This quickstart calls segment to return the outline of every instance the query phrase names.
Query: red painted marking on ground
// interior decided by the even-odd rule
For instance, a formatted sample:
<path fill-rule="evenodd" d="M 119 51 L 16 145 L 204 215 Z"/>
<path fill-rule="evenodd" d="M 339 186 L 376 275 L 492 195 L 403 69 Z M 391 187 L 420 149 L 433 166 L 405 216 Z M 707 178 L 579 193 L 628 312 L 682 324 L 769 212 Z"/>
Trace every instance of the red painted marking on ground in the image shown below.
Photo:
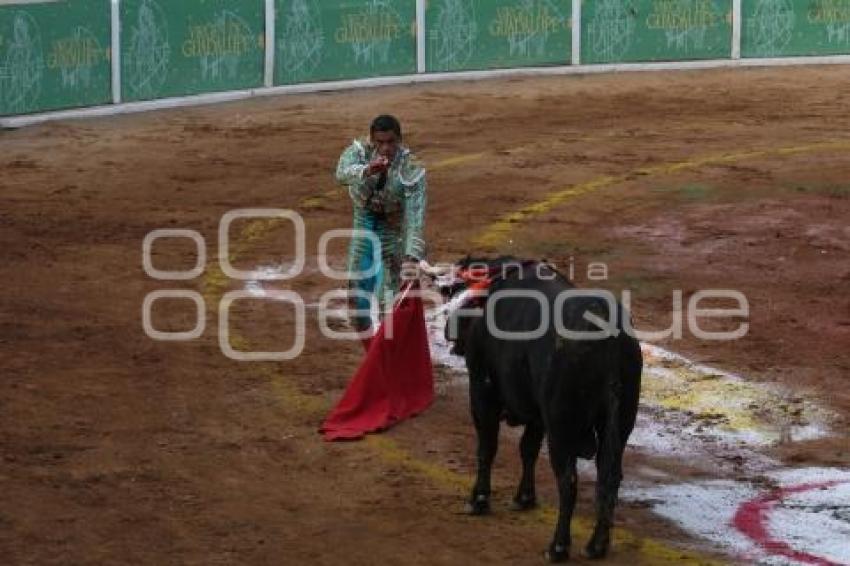
<path fill-rule="evenodd" d="M 845 479 L 827 482 L 811 483 L 777 489 L 767 494 L 744 503 L 738 509 L 733 519 L 733 524 L 737 529 L 756 543 L 770 555 L 783 556 L 802 563 L 820 566 L 842 566 L 826 559 L 794 549 L 786 542 L 773 538 L 767 527 L 769 515 L 775 504 L 783 500 L 790 495 L 818 489 L 826 489 L 842 483 L 847 483 Z"/>

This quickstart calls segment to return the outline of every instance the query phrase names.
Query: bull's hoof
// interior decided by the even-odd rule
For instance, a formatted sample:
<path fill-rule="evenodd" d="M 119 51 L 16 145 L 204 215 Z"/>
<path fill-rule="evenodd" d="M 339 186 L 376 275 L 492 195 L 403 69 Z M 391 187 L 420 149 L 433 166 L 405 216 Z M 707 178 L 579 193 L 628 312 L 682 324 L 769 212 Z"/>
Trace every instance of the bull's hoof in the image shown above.
<path fill-rule="evenodd" d="M 607 532 L 601 534 L 597 531 L 595 531 L 593 536 L 586 546 L 584 554 L 587 558 L 595 560 L 601 559 L 606 557 L 608 553 L 610 545 L 610 538 Z"/>
<path fill-rule="evenodd" d="M 553 563 L 561 563 L 569 560 L 569 547 L 560 545 L 552 544 L 549 549 L 545 553 L 545 557 L 548 562 Z"/>
<path fill-rule="evenodd" d="M 485 495 L 477 495 L 469 502 L 467 504 L 466 510 L 469 515 L 478 516 L 489 514 L 491 510 L 489 497 Z"/>
<path fill-rule="evenodd" d="M 510 509 L 513 511 L 525 511 L 533 509 L 537 507 L 537 502 L 535 494 L 522 494 L 514 498 L 511 504 Z"/>

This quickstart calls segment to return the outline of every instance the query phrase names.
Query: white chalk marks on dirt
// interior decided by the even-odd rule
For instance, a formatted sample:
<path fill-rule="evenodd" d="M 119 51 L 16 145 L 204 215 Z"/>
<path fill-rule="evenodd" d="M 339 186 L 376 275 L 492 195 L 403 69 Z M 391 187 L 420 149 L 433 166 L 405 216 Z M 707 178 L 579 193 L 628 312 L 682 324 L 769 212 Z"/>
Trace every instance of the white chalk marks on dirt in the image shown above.
<path fill-rule="evenodd" d="M 726 550 L 739 561 L 769 565 L 810 564 L 826 566 L 831 565 L 850 564 L 850 471 L 832 468 L 799 468 L 777 470 L 745 480 L 710 480 L 627 488 L 625 498 L 645 505 L 655 513 L 675 523 L 694 536 L 707 540 Z"/>
<path fill-rule="evenodd" d="M 791 41 L 795 23 L 795 15 L 792 0 L 756 0 L 753 16 L 747 21 L 746 28 L 747 40 L 755 55 L 768 57 L 781 54 Z"/>
<path fill-rule="evenodd" d="M 129 27 L 129 47 L 123 59 L 129 92 L 133 98 L 152 98 L 158 95 L 167 78 L 171 54 L 166 17 L 160 5 L 153 0 L 141 0 L 136 19 Z"/>
<path fill-rule="evenodd" d="M 277 42 L 278 46 L 278 72 L 281 79 L 285 82 L 296 82 L 309 77 L 319 66 L 322 60 L 325 44 L 319 0 L 293 0 L 278 14 L 281 28 Z"/>
<path fill-rule="evenodd" d="M 11 32 L 0 47 L 2 56 L 0 60 L 0 113 L 25 113 L 35 108 L 40 96 L 45 63 L 41 32 L 37 23 L 30 14 L 19 10 L 12 16 Z"/>
<path fill-rule="evenodd" d="M 604 61 L 615 61 L 619 59 L 631 48 L 635 33 L 635 20 L 636 12 L 629 2 L 624 2 L 620 0 L 598 0 L 593 16 L 588 25 L 587 33 L 588 47 L 595 60 Z"/>
<path fill-rule="evenodd" d="M 699 364 L 656 346 L 643 345 L 645 362 L 640 415 L 629 445 L 662 460 L 671 459 L 700 471 L 706 477 L 736 478 L 675 483 L 671 477 L 631 479 L 624 484 L 623 499 L 647 504 L 654 512 L 674 522 L 693 535 L 713 543 L 736 558 L 763 564 L 841 564 L 850 561 L 847 509 L 850 504 L 850 484 L 840 486 L 824 482 L 843 478 L 850 481 L 850 470 L 793 470 L 766 453 L 769 447 L 827 436 L 832 414 L 797 393 L 775 384 L 758 383 L 719 369 Z M 804 493 L 800 489 L 814 485 L 818 488 Z M 824 500 L 826 505 L 809 504 L 816 499 Z"/>

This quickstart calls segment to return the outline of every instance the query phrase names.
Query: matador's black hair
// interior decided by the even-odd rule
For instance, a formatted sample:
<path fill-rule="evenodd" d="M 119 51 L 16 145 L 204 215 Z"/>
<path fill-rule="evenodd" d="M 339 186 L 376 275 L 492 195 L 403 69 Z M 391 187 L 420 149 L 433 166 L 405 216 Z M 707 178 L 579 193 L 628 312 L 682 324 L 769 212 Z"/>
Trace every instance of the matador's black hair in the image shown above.
<path fill-rule="evenodd" d="M 402 135 L 401 126 L 397 118 L 391 115 L 380 115 L 373 120 L 370 129 L 370 134 L 374 134 L 376 132 L 385 132 L 390 131 L 394 132 L 399 139 L 402 139 Z"/>

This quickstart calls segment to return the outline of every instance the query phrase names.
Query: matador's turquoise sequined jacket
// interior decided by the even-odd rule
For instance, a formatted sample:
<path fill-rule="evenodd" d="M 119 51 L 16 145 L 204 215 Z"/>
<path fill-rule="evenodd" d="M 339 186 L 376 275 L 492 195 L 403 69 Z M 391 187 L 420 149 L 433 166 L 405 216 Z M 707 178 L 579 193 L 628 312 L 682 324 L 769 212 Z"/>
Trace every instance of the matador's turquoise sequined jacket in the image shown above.
<path fill-rule="evenodd" d="M 375 261 L 380 261 L 381 265 L 378 276 L 373 280 L 369 278 L 353 278 L 349 285 L 370 293 L 380 291 L 380 301 L 385 304 L 391 294 L 398 291 L 398 281 L 402 260 L 406 256 L 424 260 L 427 250 L 423 234 L 427 201 L 426 171 L 407 146 L 400 146 L 388 170 L 386 182 L 382 190 L 377 190 L 379 175 L 364 177 L 365 169 L 376 153 L 376 149 L 366 140 L 356 140 L 341 154 L 336 171 L 336 181 L 346 186 L 353 203 L 354 215 L 353 228 L 373 232 L 380 242 L 381 250 L 374 250 L 370 240 L 365 237 L 353 237 L 349 248 L 348 269 L 350 274 L 367 271 Z"/>

